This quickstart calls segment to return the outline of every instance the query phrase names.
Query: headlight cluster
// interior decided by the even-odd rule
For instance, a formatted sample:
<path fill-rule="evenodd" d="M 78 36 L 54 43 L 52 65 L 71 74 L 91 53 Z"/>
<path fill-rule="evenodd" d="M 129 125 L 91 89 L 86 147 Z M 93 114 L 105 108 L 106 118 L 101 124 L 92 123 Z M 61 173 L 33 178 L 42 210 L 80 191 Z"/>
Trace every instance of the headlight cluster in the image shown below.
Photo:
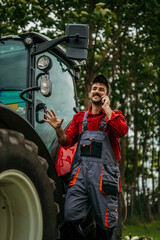
<path fill-rule="evenodd" d="M 52 91 L 52 84 L 50 80 L 50 76 L 48 71 L 51 69 L 52 65 L 52 61 L 50 57 L 45 55 L 41 56 L 40 56 L 37 61 L 37 68 L 45 73 L 43 74 L 41 74 L 40 89 L 42 95 L 46 97 L 49 97 L 51 95 Z"/>

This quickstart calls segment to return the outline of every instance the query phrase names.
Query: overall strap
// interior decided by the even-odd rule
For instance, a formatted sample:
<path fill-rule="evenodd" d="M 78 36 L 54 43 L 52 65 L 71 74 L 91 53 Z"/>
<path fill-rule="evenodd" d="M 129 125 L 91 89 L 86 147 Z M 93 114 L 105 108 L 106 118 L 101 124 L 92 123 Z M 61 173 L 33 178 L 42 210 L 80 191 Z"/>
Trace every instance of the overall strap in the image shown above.
<path fill-rule="evenodd" d="M 88 125 L 87 127 L 88 121 L 87 115 L 88 111 L 86 111 L 84 115 L 83 121 L 82 124 L 82 132 L 88 130 Z M 106 126 L 106 121 L 105 120 L 106 116 L 102 119 L 101 124 L 99 128 L 99 131 L 103 131 L 104 128 L 105 130 Z"/>
<path fill-rule="evenodd" d="M 87 116 L 88 111 L 86 111 L 84 115 L 83 121 L 82 124 L 82 132 L 88 130 L 88 125 L 87 127 L 88 121 L 88 120 L 86 116 Z"/>
<path fill-rule="evenodd" d="M 106 126 L 106 121 L 105 120 L 106 116 L 102 119 L 101 124 L 99 128 L 99 131 L 102 131 L 106 128 L 107 124 Z"/>

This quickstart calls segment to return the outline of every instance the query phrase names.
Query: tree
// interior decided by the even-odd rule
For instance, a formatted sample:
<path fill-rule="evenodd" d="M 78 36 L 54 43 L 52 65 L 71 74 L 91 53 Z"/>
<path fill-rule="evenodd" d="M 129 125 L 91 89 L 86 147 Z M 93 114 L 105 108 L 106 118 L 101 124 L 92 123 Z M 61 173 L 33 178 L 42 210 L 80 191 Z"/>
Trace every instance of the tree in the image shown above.
<path fill-rule="evenodd" d="M 150 164 L 151 158 L 158 162 L 153 164 L 153 180 L 155 168 L 159 171 L 159 180 L 160 178 L 160 168 L 159 159 L 160 153 L 157 158 L 157 151 L 154 151 L 151 157 L 150 150 L 152 134 L 153 131 L 155 136 L 154 148 L 160 145 L 160 88 L 159 84 L 160 72 L 160 30 L 159 26 L 160 10 L 160 3 L 156 0 L 111 0 L 107 1 L 89 0 L 53 0 L 48 0 L 44 1 L 40 0 L 15 0 L 17 1 L 2 0 L 0 5 L 1 27 L 1 35 L 12 34 L 17 34 L 26 29 L 44 32 L 50 37 L 53 38 L 64 34 L 66 23 L 83 23 L 89 25 L 89 47 L 87 63 L 82 66 L 81 78 L 77 81 L 77 86 L 79 98 L 80 106 L 87 109 L 90 104 L 88 97 L 88 93 L 93 77 L 99 73 L 105 74 L 109 81 L 111 86 L 111 104 L 113 109 L 118 108 L 122 111 L 130 127 L 131 135 L 121 140 L 122 157 L 121 166 L 122 183 L 124 187 L 126 174 L 128 181 L 136 190 L 138 179 L 142 176 L 143 194 L 147 195 L 145 184 L 149 175 L 149 169 L 145 168 L 146 162 Z M 135 195 L 133 190 L 132 195 L 132 213 L 135 209 L 134 204 Z M 160 214 L 160 194 L 158 195 L 159 211 Z M 158 183 L 158 191 L 160 192 L 160 180 Z M 141 163 L 142 174 L 138 167 Z M 33 24 L 28 26 L 29 22 Z"/>

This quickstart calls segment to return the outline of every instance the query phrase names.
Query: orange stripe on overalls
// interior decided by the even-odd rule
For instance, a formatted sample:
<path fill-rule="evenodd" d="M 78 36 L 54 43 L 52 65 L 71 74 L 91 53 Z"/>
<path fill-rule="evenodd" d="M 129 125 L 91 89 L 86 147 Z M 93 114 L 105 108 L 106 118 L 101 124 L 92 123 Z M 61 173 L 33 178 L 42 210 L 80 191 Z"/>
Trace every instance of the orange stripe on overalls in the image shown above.
<path fill-rule="evenodd" d="M 74 177 L 70 182 L 68 186 L 69 186 L 69 187 L 74 185 L 77 179 L 81 166 L 81 164 L 78 168 L 78 169 Z"/>
<path fill-rule="evenodd" d="M 101 166 L 101 172 L 100 181 L 100 185 L 99 190 L 104 194 L 105 194 L 103 190 L 102 189 L 102 184 L 103 170 L 103 166 Z"/>
<path fill-rule="evenodd" d="M 108 209 L 106 209 L 105 222 L 105 226 L 108 228 L 110 228 L 108 224 Z"/>

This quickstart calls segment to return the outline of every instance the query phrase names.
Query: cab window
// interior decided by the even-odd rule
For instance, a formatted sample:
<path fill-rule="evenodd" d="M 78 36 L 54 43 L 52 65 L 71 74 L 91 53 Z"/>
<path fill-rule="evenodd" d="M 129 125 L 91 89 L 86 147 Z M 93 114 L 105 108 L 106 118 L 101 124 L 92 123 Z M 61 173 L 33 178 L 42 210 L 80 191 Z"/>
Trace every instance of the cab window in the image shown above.
<path fill-rule="evenodd" d="M 26 103 L 21 99 L 19 95 L 21 91 L 22 90 L 26 88 L 27 84 L 26 85 L 27 69 L 27 50 L 24 45 L 22 41 L 18 39 L 11 39 L 5 40 L 1 39 L 0 44 L 0 102 L 7 105 L 15 110 L 22 116 L 26 119 Z"/>

